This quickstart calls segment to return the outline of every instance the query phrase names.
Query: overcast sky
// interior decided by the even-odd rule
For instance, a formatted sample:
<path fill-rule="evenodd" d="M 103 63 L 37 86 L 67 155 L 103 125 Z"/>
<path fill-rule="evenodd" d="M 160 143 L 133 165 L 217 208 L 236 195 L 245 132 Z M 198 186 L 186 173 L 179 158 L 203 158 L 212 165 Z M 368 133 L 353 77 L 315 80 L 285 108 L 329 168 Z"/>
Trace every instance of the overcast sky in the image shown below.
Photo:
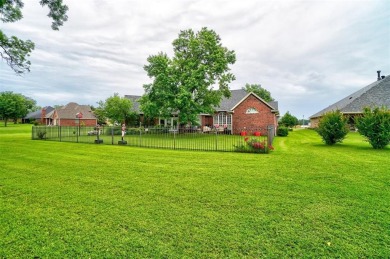
<path fill-rule="evenodd" d="M 69 7 L 68 20 L 59 31 L 50 30 L 51 20 L 47 17 L 48 9 L 40 6 L 38 0 L 25 0 L 23 11 L 24 18 L 19 22 L 8 24 L 0 23 L 2 30 L 9 36 L 13 35 L 34 41 L 37 46 L 31 56 L 31 72 L 19 77 L 1 60 L 0 65 L 0 91 L 12 91 L 35 99 L 40 106 L 64 104 L 71 102 L 94 105 L 100 100 L 104 100 L 116 93 L 123 95 L 143 95 L 143 85 L 151 82 L 143 69 L 148 56 L 163 52 L 172 57 L 172 41 L 177 38 L 179 31 L 191 28 L 196 31 L 204 26 L 219 33 L 223 45 L 236 53 L 237 62 L 230 69 L 237 79 L 230 84 L 230 89 L 241 89 L 246 83 L 260 84 L 269 91 L 278 102 L 281 115 L 288 111 L 300 119 L 307 118 L 327 106 L 376 80 L 378 69 L 385 75 L 390 75 L 390 0 L 348 1 L 343 0 L 325 1 L 193 0 L 63 0 Z"/>

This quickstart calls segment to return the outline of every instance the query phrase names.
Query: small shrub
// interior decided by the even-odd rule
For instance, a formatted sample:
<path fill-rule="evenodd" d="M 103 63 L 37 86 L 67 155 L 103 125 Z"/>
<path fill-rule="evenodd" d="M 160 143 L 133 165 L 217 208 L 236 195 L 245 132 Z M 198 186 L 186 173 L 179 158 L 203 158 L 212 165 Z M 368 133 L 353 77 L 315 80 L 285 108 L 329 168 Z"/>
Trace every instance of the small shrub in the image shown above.
<path fill-rule="evenodd" d="M 239 145 L 235 145 L 235 152 L 255 153 L 269 153 L 269 151 L 275 149 L 271 146 L 267 146 L 266 140 L 260 140 L 260 138 L 252 137 L 253 138 L 247 137 L 244 138 L 244 143 Z"/>
<path fill-rule="evenodd" d="M 277 136 L 281 136 L 283 137 L 288 136 L 289 131 L 287 127 L 283 126 L 279 126 L 277 130 Z"/>
<path fill-rule="evenodd" d="M 46 131 L 41 131 L 40 129 L 37 133 L 38 138 L 40 139 L 44 139 L 46 135 Z"/>
<path fill-rule="evenodd" d="M 363 112 L 363 116 L 357 119 L 357 123 L 356 125 L 360 134 L 366 137 L 368 141 L 374 149 L 382 149 L 386 147 L 390 142 L 390 111 L 384 108 L 374 108 L 373 110 L 370 108 L 365 108 Z"/>
<path fill-rule="evenodd" d="M 332 145 L 342 141 L 345 137 L 349 131 L 347 123 L 347 119 L 338 111 L 327 112 L 322 118 L 319 123 L 317 131 L 327 145 Z"/>

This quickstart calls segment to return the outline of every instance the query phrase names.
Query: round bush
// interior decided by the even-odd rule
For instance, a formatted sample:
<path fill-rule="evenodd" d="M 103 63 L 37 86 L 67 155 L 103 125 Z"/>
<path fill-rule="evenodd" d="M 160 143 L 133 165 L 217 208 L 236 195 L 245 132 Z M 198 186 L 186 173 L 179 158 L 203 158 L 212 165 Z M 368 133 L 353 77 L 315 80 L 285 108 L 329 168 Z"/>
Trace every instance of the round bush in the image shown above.
<path fill-rule="evenodd" d="M 342 141 L 345 137 L 349 131 L 347 124 L 347 119 L 338 111 L 333 111 L 325 114 L 321 119 L 319 123 L 317 131 L 327 145 L 332 145 Z"/>
<path fill-rule="evenodd" d="M 371 108 L 364 108 L 363 116 L 357 119 L 357 127 L 360 134 L 366 137 L 368 141 L 374 149 L 382 149 L 386 147 L 390 142 L 390 111 L 384 108 L 380 109 L 375 107 L 372 111 Z"/>
<path fill-rule="evenodd" d="M 288 132 L 289 132 L 288 128 L 283 126 L 279 126 L 277 130 L 277 136 L 281 136 L 283 137 L 288 136 Z"/>

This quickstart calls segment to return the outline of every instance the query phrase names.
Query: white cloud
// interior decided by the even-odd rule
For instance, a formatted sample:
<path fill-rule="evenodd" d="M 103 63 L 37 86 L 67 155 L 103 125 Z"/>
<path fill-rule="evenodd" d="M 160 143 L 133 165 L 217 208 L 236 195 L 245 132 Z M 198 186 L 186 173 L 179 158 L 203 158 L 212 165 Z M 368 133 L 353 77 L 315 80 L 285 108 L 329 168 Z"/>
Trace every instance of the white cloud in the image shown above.
<path fill-rule="evenodd" d="M 231 85 L 231 89 L 239 89 L 247 83 L 261 83 L 278 101 L 282 114 L 288 110 L 293 114 L 308 116 L 375 80 L 377 68 L 390 75 L 390 51 L 389 47 L 390 31 L 390 4 L 387 0 L 367 1 L 276 1 L 182 0 L 157 1 L 153 0 L 82 0 L 63 0 L 69 7 L 69 19 L 59 31 L 51 31 L 47 8 L 42 8 L 37 1 L 25 1 L 24 20 L 11 24 L 3 24 L 2 29 L 9 35 L 13 34 L 25 39 L 32 39 L 37 46 L 31 57 L 33 71 L 23 77 L 14 76 L 4 62 L 0 63 L 0 90 L 10 90 L 21 93 L 36 99 L 40 105 L 64 104 L 71 101 L 93 104 L 110 96 L 115 92 L 122 94 L 143 94 L 142 85 L 150 81 L 143 70 L 147 57 L 161 51 L 172 55 L 172 42 L 181 30 L 191 28 L 198 31 L 202 26 L 214 29 L 221 37 L 223 45 L 236 51 L 237 61 L 231 68 L 237 79 Z"/>

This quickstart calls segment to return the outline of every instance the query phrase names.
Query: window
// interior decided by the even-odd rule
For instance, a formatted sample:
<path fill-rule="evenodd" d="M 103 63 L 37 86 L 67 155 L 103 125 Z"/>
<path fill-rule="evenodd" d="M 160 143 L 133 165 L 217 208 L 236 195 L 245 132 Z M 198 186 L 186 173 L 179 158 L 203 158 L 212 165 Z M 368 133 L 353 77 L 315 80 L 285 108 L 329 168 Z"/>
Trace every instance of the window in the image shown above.
<path fill-rule="evenodd" d="M 226 112 L 222 112 L 217 114 L 216 114 L 213 119 L 214 125 L 219 125 L 225 127 L 230 128 L 230 126 L 232 122 L 232 115 L 230 114 L 224 113 Z"/>
<path fill-rule="evenodd" d="M 258 110 L 252 107 L 250 109 L 249 107 L 246 111 L 246 114 L 256 114 L 260 112 L 256 111 Z"/>

